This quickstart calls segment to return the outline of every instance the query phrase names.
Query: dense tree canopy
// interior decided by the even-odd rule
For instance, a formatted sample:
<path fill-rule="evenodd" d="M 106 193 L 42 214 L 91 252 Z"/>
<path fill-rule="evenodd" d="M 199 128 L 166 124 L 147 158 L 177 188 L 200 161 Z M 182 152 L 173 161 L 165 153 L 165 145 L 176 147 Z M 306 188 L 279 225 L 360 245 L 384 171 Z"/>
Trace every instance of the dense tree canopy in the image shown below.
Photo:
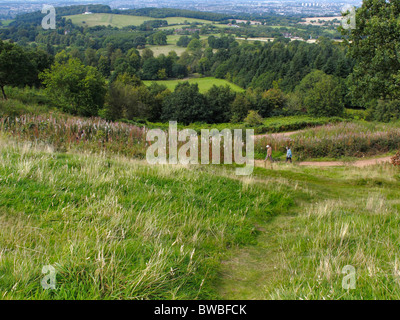
<path fill-rule="evenodd" d="M 23 86 L 27 85 L 32 86 L 39 86 L 40 82 L 38 78 L 39 73 L 50 66 L 52 59 L 49 55 L 44 52 L 39 50 L 35 51 L 24 51 L 22 48 L 11 43 L 7 43 L 0 40 L 0 87 L 2 91 L 3 97 L 5 100 L 7 98 L 3 87 L 7 85 L 12 86 Z"/>
<path fill-rule="evenodd" d="M 400 97 L 400 92 L 399 88 L 400 82 L 400 60 L 398 54 L 400 50 L 400 2 L 391 0 L 364 0 L 362 6 L 356 10 L 356 29 L 343 30 L 343 34 L 347 35 L 350 55 L 357 61 L 348 83 L 354 98 L 366 103 L 371 99 L 392 99 Z"/>
<path fill-rule="evenodd" d="M 97 115 L 98 110 L 102 108 L 104 103 L 106 91 L 105 80 L 95 67 L 85 66 L 77 59 L 70 59 L 65 63 L 60 63 L 56 62 L 52 67 L 41 74 L 47 92 L 52 99 L 65 110 L 71 113 L 86 116 Z"/>
<path fill-rule="evenodd" d="M 310 115 L 317 116 L 339 116 L 343 114 L 344 108 L 343 97 L 341 93 L 339 84 L 333 76 L 326 74 L 319 70 L 315 70 L 306 76 L 296 88 L 296 90 L 301 100 L 304 107 Z"/>

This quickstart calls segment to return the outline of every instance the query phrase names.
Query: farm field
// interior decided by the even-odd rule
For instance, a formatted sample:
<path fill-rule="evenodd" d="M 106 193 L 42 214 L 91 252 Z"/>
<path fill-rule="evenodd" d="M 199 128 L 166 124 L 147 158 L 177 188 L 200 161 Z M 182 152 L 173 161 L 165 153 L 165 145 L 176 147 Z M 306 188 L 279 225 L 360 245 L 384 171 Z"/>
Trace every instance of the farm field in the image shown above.
<path fill-rule="evenodd" d="M 167 45 L 146 45 L 146 49 L 147 48 L 151 49 L 156 57 L 161 54 L 168 55 L 169 52 L 174 51 L 176 52 L 179 57 L 186 49 L 185 47 L 177 46 L 176 44 L 179 39 L 182 35 L 178 35 L 174 34 L 175 35 L 167 35 Z M 206 40 L 210 35 L 204 36 L 206 35 L 202 35 L 201 37 L 200 35 L 200 40 Z M 139 52 L 143 51 L 145 49 L 140 49 Z"/>
<path fill-rule="evenodd" d="M 147 48 L 152 50 L 155 57 L 156 57 L 162 54 L 167 55 L 168 55 L 169 52 L 174 51 L 176 52 L 179 57 L 184 51 L 185 53 L 186 49 L 187 48 L 178 46 L 177 47 L 176 42 L 174 44 L 160 45 L 146 45 L 146 49 Z M 139 52 L 141 52 L 145 49 L 139 49 Z"/>
<path fill-rule="evenodd" d="M 123 15 L 117 14 L 97 13 L 86 15 L 82 14 L 65 16 L 66 19 L 71 19 L 72 23 L 81 26 L 86 26 L 90 27 L 97 26 L 105 26 L 109 25 L 120 28 L 131 25 L 138 26 L 142 24 L 143 22 L 151 20 L 157 20 L 156 18 L 141 16 Z M 194 22 L 203 23 L 212 23 L 212 21 L 206 20 L 188 18 L 176 17 L 170 17 L 161 20 L 167 20 L 169 25 L 176 24 L 183 24 L 183 25 Z"/>
<path fill-rule="evenodd" d="M 0 20 L 0 27 L 3 26 L 7 26 L 12 22 L 15 20 L 9 19 L 7 20 Z"/>
<path fill-rule="evenodd" d="M 152 82 L 154 82 L 165 85 L 166 87 L 172 91 L 175 89 L 176 85 L 180 82 L 187 81 L 190 83 L 197 83 L 199 87 L 199 91 L 203 93 L 208 91 L 213 85 L 221 86 L 228 85 L 230 86 L 233 91 L 240 92 L 245 90 L 243 89 L 238 86 L 223 79 L 219 79 L 212 77 L 205 77 L 203 78 L 191 78 L 180 80 L 168 80 L 148 81 L 144 81 L 145 85 L 151 85 Z"/>

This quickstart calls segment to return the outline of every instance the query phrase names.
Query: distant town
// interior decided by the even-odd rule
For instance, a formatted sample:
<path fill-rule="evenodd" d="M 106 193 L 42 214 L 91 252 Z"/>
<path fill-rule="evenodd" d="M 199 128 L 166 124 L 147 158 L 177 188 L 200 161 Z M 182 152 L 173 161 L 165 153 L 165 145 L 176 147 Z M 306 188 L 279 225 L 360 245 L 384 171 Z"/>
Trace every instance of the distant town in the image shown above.
<path fill-rule="evenodd" d="M 49 1 L 37 0 L 2 0 L 0 4 L 0 19 L 13 19 L 16 15 L 40 10 L 44 4 L 50 4 L 57 7 L 80 4 L 107 4 L 113 9 L 133 9 L 149 7 L 155 7 L 162 8 L 166 7 L 231 14 L 240 14 L 247 13 L 255 16 L 259 15 L 274 14 L 291 16 L 295 15 L 307 17 L 322 16 L 335 16 L 339 15 L 342 7 L 346 4 L 357 6 L 361 5 L 361 1 L 354 1 L 350 0 L 334 3 L 326 1 L 315 2 L 299 1 L 256 1 L 234 0 L 228 3 L 222 0 L 218 0 L 214 1 L 206 0 L 199 1 L 189 0 L 184 1 L 180 0 L 101 0 L 94 1 L 80 0 L 73 0 L 69 1 L 61 0 Z"/>

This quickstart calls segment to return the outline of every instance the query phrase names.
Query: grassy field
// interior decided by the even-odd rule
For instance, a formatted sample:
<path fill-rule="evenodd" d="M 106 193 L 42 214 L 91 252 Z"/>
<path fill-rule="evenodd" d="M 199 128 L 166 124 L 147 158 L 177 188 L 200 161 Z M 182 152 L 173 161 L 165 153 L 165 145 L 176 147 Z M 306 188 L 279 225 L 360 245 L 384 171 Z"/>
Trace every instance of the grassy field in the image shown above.
<path fill-rule="evenodd" d="M 176 44 L 169 44 L 167 45 L 146 45 L 146 48 L 148 48 L 152 50 L 155 57 L 156 57 L 162 54 L 167 55 L 172 51 L 175 51 L 179 57 L 185 50 L 186 52 L 186 48 L 184 47 L 177 46 Z M 139 52 L 141 52 L 145 49 L 140 49 Z"/>
<path fill-rule="evenodd" d="M 8 20 L 0 20 L 0 27 L 3 26 L 8 26 L 11 22 L 15 21 L 11 19 Z"/>
<path fill-rule="evenodd" d="M 168 55 L 169 52 L 174 51 L 180 56 L 186 49 L 185 47 L 181 47 L 176 45 L 177 42 L 181 36 L 177 35 L 173 34 L 175 35 L 168 35 L 167 38 L 167 45 L 146 45 L 146 48 L 148 48 L 152 50 L 154 54 L 154 56 L 157 56 L 161 54 Z M 204 40 L 208 38 L 209 35 L 206 36 L 202 35 L 201 37 L 200 35 L 200 40 Z M 143 51 L 143 48 L 138 51 Z"/>
<path fill-rule="evenodd" d="M 148 166 L 145 162 L 107 155 L 80 153 L 57 153 L 51 146 L 43 144 L 17 143 L 5 136 L 0 137 L 0 222 L 0 253 L 0 295 L 5 299 L 213 299 L 400 299 L 398 258 L 400 211 L 400 171 L 391 165 L 372 166 L 368 168 L 306 168 L 278 163 L 273 169 L 256 168 L 252 177 L 236 177 L 230 167 L 212 166 Z M 44 276 L 41 272 L 43 265 L 53 265 L 56 270 L 56 290 L 43 290 L 40 283 Z M 343 268 L 348 265 L 355 267 L 356 288 L 352 290 L 342 288 Z"/>
<path fill-rule="evenodd" d="M 279 162 L 256 168 L 251 176 L 235 176 L 234 166 L 215 165 L 175 166 L 150 166 L 142 159 L 146 148 L 143 128 L 121 123 L 110 123 L 100 119 L 84 119 L 65 115 L 44 107 L 40 92 L 33 96 L 37 104 L 33 104 L 30 90 L 6 88 L 10 96 L 29 100 L 32 105 L 27 106 L 11 98 L 0 103 L 0 295 L 2 299 L 400 299 L 400 270 L 398 257 L 400 213 L 400 169 L 388 163 L 361 168 L 345 165 L 341 167 L 305 167 Z M 336 141 L 343 138 L 362 137 L 357 142 L 379 139 L 393 142 L 395 137 L 388 139 L 383 135 L 397 132 L 400 123 L 385 124 L 356 121 L 330 124 L 304 131 L 294 136 L 301 140 L 314 139 Z M 56 290 L 44 290 L 40 284 L 44 277 L 42 267 L 51 264 L 56 270 Z M 355 289 L 343 288 L 343 270 L 347 265 L 355 268 Z M 264 123 L 275 128 L 279 125 L 300 125 L 300 118 L 268 118 Z M 84 137 L 76 137 L 83 128 L 86 133 Z M 14 117 L 8 119 L 1 117 L 11 112 Z M 302 123 L 317 124 L 303 117 Z"/>
<path fill-rule="evenodd" d="M 207 299 L 219 297 L 215 284 L 221 264 L 221 259 L 226 256 L 229 248 L 255 243 L 257 232 L 254 226 L 257 222 L 286 211 L 293 203 L 285 189 L 264 185 L 249 185 L 237 180 L 232 172 L 211 167 L 198 167 L 192 170 L 179 166 L 149 166 L 143 162 L 112 156 L 58 153 L 49 145 L 32 146 L 28 143 L 15 143 L 1 136 L 0 141 L 0 220 L 1 224 L 0 233 L 0 296 L 5 299 Z M 44 276 L 41 272 L 43 265 L 53 265 L 57 272 L 55 290 L 44 290 L 40 284 Z"/>
<path fill-rule="evenodd" d="M 223 79 L 219 79 L 212 77 L 205 77 L 203 78 L 190 78 L 186 80 L 171 80 L 149 81 L 145 81 L 143 82 L 147 85 L 151 85 L 152 82 L 154 82 L 165 85 L 166 87 L 172 91 L 173 91 L 178 83 L 183 81 L 187 81 L 190 83 L 197 83 L 199 87 L 199 91 L 203 93 L 208 91 L 213 85 L 222 86 L 229 85 L 233 91 L 240 92 L 245 90 L 243 89 L 238 86 Z"/>
<path fill-rule="evenodd" d="M 81 14 L 75 15 L 65 16 L 66 19 L 71 19 L 72 23 L 81 26 L 86 26 L 90 27 L 97 26 L 105 26 L 109 25 L 120 28 L 131 25 L 138 26 L 142 24 L 143 22 L 151 20 L 156 20 L 155 18 L 143 16 L 122 15 L 118 14 L 96 13 L 95 14 L 85 15 Z M 212 21 L 206 20 L 188 18 L 176 17 L 170 17 L 161 20 L 167 20 L 169 25 L 185 24 L 189 24 L 194 22 L 203 23 L 212 23 Z"/>

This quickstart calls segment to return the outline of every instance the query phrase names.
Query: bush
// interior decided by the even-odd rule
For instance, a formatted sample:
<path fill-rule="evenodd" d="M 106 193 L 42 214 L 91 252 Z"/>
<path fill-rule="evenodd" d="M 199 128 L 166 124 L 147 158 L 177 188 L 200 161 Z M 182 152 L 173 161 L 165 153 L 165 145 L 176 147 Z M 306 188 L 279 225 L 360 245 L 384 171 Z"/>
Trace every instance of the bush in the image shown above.
<path fill-rule="evenodd" d="M 99 110 L 103 107 L 106 91 L 105 80 L 96 68 L 89 66 L 84 66 L 79 59 L 70 59 L 65 63 L 60 63 L 56 62 L 50 69 L 43 72 L 40 76 L 46 88 L 46 92 L 56 104 L 62 106 L 65 111 L 76 115 L 89 116 L 96 116 Z"/>
<path fill-rule="evenodd" d="M 245 124 L 252 127 L 254 126 L 258 126 L 263 124 L 263 118 L 259 115 L 257 111 L 251 110 L 250 110 L 247 116 L 244 120 Z"/>
<path fill-rule="evenodd" d="M 344 109 L 343 95 L 340 89 L 339 83 L 335 77 L 326 74 L 316 69 L 305 77 L 296 88 L 296 92 L 301 99 L 302 105 L 311 116 L 342 116 Z"/>
<path fill-rule="evenodd" d="M 385 122 L 389 122 L 395 120 L 400 119 L 400 102 L 399 100 L 395 100 L 387 101 L 379 100 L 375 108 L 373 113 L 374 117 L 375 120 Z"/>
<path fill-rule="evenodd" d="M 13 118 L 18 117 L 25 114 L 41 114 L 46 113 L 51 109 L 45 105 L 41 105 L 31 104 L 27 105 L 19 101 L 12 99 L 6 100 L 0 100 L 0 117 L 9 118 L 7 117 Z"/>

